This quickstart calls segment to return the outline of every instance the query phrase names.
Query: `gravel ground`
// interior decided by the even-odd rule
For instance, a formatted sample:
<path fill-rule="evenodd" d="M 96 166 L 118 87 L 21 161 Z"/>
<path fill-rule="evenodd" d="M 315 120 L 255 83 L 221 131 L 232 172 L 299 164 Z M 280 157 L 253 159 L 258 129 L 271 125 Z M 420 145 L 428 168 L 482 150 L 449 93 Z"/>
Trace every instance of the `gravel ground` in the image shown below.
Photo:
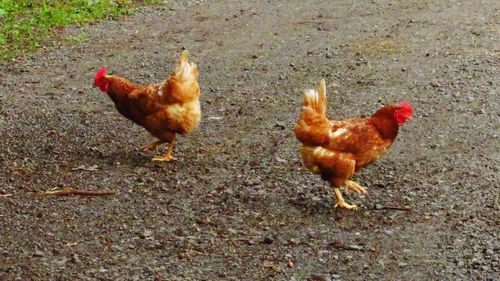
<path fill-rule="evenodd" d="M 143 8 L 135 16 L 61 31 L 71 36 L 84 32 L 88 38 L 77 44 L 63 43 L 41 51 L 31 59 L 0 65 L 0 218 L 0 280 L 498 280 L 499 262 L 499 91 L 499 1 L 273 1 L 222 1 L 172 2 Z M 302 89 L 313 87 L 322 76 L 328 81 L 329 115 L 333 120 L 369 114 L 387 102 L 407 100 L 416 108 L 413 120 L 403 127 L 390 152 L 378 162 L 362 171 L 355 179 L 370 190 L 366 196 L 349 196 L 347 200 L 361 207 L 357 212 L 331 209 L 334 199 L 327 185 L 302 166 L 292 129 L 302 106 Z M 139 152 L 138 147 L 152 139 L 146 131 L 120 116 L 107 96 L 90 87 L 94 73 L 101 65 L 136 82 L 158 82 L 171 72 L 181 48 L 187 48 L 200 68 L 203 118 L 198 131 L 180 139 L 174 153 L 180 160 L 169 163 L 151 163 L 152 154 Z M 116 195 L 105 197 L 39 197 L 35 193 L 64 187 L 118 191 Z M 412 210 L 393 210 L 390 206 L 409 206 Z"/>

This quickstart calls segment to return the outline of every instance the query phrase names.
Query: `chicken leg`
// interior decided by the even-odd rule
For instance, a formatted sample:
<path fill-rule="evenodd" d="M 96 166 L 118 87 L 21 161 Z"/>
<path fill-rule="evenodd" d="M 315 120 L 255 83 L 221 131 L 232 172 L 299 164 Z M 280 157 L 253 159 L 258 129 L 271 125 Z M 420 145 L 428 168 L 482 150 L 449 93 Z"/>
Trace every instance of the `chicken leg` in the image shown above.
<path fill-rule="evenodd" d="M 342 196 L 340 191 L 338 187 L 334 187 L 334 191 L 336 195 L 337 199 L 337 203 L 334 206 L 334 208 L 338 208 L 353 209 L 357 209 L 357 206 L 355 205 L 351 205 L 346 203 Z"/>
<path fill-rule="evenodd" d="M 177 159 L 173 156 L 172 155 L 173 148 L 175 144 L 175 134 L 174 137 L 172 141 L 169 144 L 164 155 L 160 156 L 156 156 L 151 160 L 154 161 L 170 161 L 175 160 Z"/>

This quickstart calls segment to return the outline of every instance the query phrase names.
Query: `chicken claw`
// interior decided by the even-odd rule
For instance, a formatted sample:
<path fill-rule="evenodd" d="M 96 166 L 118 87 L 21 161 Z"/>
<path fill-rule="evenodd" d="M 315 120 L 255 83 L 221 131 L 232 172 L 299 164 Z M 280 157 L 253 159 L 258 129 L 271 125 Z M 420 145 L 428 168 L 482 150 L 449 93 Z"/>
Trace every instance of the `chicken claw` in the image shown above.
<path fill-rule="evenodd" d="M 334 208 L 342 208 L 356 210 L 357 208 L 357 206 L 355 205 L 351 205 L 346 203 L 341 194 L 339 188 L 334 188 L 335 193 L 337 198 L 337 202 L 334 206 Z"/>
<path fill-rule="evenodd" d="M 149 151 L 156 150 L 158 145 L 160 145 L 162 142 L 158 140 L 156 141 L 155 141 L 151 143 L 145 145 L 140 148 L 143 151 Z"/>
<path fill-rule="evenodd" d="M 168 145 L 167 150 L 163 156 L 156 156 L 151 160 L 154 161 L 168 161 L 177 160 L 173 155 L 172 157 L 172 153 L 175 142 L 175 139 Z"/>
<path fill-rule="evenodd" d="M 349 189 L 351 189 L 360 194 L 363 193 L 367 193 L 367 191 L 366 189 L 355 182 L 350 180 L 347 180 L 344 184 L 345 191 L 344 191 L 347 196 L 349 192 Z"/>
<path fill-rule="evenodd" d="M 343 208 L 351 210 L 356 210 L 357 208 L 357 206 L 355 205 L 351 205 L 344 202 L 346 201 L 338 201 L 334 206 L 334 208 Z"/>
<path fill-rule="evenodd" d="M 177 158 L 176 158 L 171 155 L 165 155 L 163 156 L 156 156 L 151 160 L 154 161 L 168 161 L 177 160 Z"/>

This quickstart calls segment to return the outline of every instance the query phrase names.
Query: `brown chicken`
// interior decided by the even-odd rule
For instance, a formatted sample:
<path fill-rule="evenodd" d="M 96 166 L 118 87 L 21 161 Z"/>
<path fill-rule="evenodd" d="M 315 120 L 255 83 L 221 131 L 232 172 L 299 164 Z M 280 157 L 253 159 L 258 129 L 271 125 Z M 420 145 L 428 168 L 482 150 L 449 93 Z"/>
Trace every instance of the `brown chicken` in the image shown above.
<path fill-rule="evenodd" d="M 399 126 L 411 117 L 413 109 L 409 103 L 405 102 L 398 104 L 389 104 L 376 111 L 371 117 L 347 119 L 340 121 L 331 121 L 326 118 L 326 108 L 327 102 L 325 81 L 321 79 L 317 91 L 311 89 L 305 91 L 304 105 L 295 129 L 296 138 L 302 143 L 301 152 L 304 164 L 312 172 L 321 175 L 322 179 L 329 182 L 334 189 L 337 199 L 336 207 L 354 209 L 357 205 L 350 205 L 345 202 L 338 187 L 344 186 L 346 192 L 351 189 L 359 193 L 366 193 L 366 189 L 355 182 L 350 180 L 355 173 L 359 172 L 361 168 L 379 159 L 391 145 L 394 141 L 398 133 Z"/>
<path fill-rule="evenodd" d="M 94 87 L 98 87 L 112 99 L 118 112 L 135 123 L 143 127 L 159 140 L 153 142 L 142 147 L 144 151 L 152 150 L 156 151 L 156 147 L 164 143 L 169 143 L 165 153 L 161 156 L 154 156 L 153 161 L 168 161 L 177 159 L 171 155 L 177 134 L 186 135 L 196 128 L 200 120 L 201 115 L 199 99 L 200 93 L 198 82 L 198 69 L 196 65 L 188 62 L 188 51 L 183 51 L 179 58 L 179 62 L 173 74 L 166 80 L 160 84 L 139 85 L 132 83 L 121 77 L 106 74 L 107 68 L 102 68 L 95 75 Z"/>

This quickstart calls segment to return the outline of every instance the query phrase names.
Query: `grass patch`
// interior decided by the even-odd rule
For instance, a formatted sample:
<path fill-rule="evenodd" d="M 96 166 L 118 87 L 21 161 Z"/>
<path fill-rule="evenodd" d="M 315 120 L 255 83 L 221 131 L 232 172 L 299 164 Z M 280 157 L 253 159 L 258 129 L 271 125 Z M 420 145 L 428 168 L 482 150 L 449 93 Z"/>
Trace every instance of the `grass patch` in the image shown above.
<path fill-rule="evenodd" d="M 358 52 L 366 54 L 376 54 L 381 53 L 389 55 L 400 54 L 404 53 L 407 51 L 404 46 L 390 39 L 372 39 L 374 40 L 369 40 L 361 42 L 353 42 L 349 45 L 347 49 L 354 52 Z"/>
<path fill-rule="evenodd" d="M 51 36 L 55 35 L 57 29 L 73 24 L 79 25 L 103 19 L 112 19 L 125 14 L 129 14 L 133 13 L 135 5 L 142 3 L 153 4 L 163 2 L 160 0 L 145 0 L 141 1 L 125 0 L 0 0 L 0 61 L 4 61 L 17 57 L 21 57 L 32 54 L 46 40 Z M 75 42 L 82 38 L 73 38 Z"/>

